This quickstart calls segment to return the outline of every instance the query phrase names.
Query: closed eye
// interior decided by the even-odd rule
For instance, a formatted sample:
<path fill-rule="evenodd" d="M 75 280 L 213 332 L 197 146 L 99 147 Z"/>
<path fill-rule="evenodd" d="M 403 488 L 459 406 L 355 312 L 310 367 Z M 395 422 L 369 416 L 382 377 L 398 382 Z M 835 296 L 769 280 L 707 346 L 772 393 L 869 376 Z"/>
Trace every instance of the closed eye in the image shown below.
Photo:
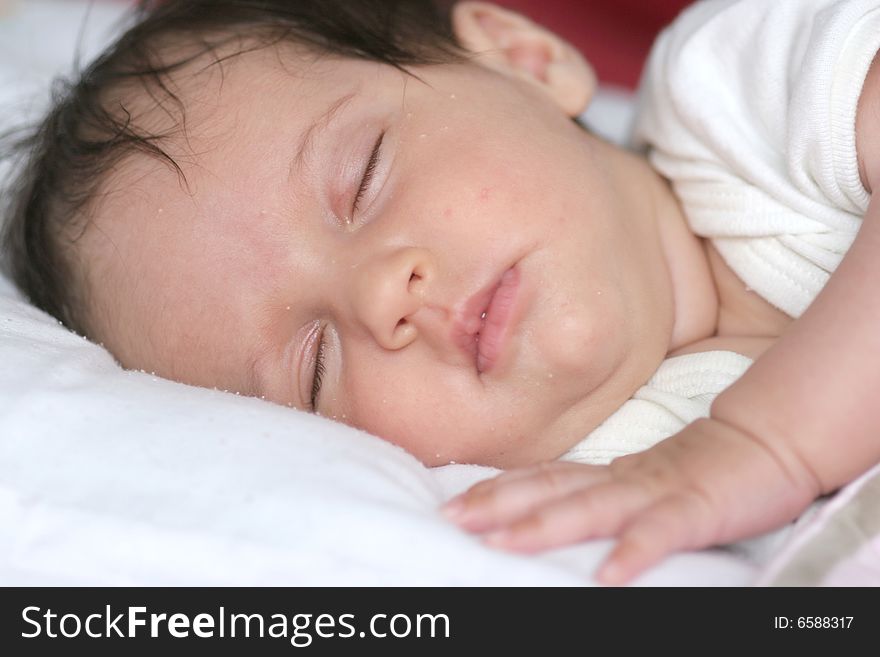
<path fill-rule="evenodd" d="M 324 332 L 323 328 L 318 338 L 318 344 L 315 361 L 310 398 L 310 409 L 313 413 L 317 410 L 325 369 L 325 345 Z"/>
<path fill-rule="evenodd" d="M 353 202 L 352 213 L 352 217 L 358 211 L 364 195 L 368 191 L 380 159 L 382 143 L 385 135 L 384 130 L 379 136 L 374 146 L 369 159 L 363 173 L 361 181 Z"/>

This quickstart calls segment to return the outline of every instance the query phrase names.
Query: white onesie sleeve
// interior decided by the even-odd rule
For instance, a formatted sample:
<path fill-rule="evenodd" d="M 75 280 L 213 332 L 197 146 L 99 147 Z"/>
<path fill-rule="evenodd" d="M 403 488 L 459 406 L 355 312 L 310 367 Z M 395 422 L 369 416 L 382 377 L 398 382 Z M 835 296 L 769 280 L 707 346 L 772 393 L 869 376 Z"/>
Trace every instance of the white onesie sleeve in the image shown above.
<path fill-rule="evenodd" d="M 847 251 L 859 229 L 869 198 L 859 179 L 855 135 L 856 107 L 869 66 L 880 45 L 880 0 L 703 0 L 685 12 L 657 41 L 645 73 L 633 137 L 635 146 L 648 149 L 652 164 L 671 181 L 694 232 L 711 240 L 727 263 L 749 287 L 790 316 L 798 317 L 818 294 Z"/>

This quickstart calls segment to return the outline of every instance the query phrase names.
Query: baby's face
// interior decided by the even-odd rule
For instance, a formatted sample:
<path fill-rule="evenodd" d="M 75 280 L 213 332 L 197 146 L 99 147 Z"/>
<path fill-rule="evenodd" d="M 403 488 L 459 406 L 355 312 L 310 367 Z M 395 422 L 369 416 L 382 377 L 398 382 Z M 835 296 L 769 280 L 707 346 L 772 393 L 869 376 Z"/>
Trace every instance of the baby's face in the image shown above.
<path fill-rule="evenodd" d="M 472 63 L 415 68 L 418 79 L 373 62 L 308 58 L 267 48 L 237 58 L 177 81 L 187 108 L 186 136 L 168 147 L 187 178 L 185 186 L 168 166 L 146 157 L 128 159 L 118 170 L 82 244 L 98 336 L 124 364 L 188 383 L 252 395 L 345 422 L 403 446 L 426 463 L 471 462 L 507 467 L 558 456 L 617 408 L 648 377 L 665 353 L 671 321 L 670 297 L 662 259 L 636 229 L 633 198 L 622 185 L 629 159 L 585 133 L 537 86 Z"/>

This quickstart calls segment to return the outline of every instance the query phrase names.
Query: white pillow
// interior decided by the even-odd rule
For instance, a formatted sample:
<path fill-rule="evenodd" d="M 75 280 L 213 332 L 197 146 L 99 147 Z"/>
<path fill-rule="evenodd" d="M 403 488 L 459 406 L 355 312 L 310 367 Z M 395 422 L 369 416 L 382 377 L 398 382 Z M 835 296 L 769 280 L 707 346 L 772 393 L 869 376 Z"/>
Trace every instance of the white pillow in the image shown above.
<path fill-rule="evenodd" d="M 442 519 L 436 508 L 446 497 L 497 471 L 473 466 L 451 466 L 430 470 L 399 448 L 343 425 L 257 400 L 186 386 L 121 369 L 105 350 L 72 334 L 21 299 L 8 282 L 0 280 L 0 581 L 6 584 L 161 585 L 584 585 L 610 544 L 602 540 L 529 558 L 490 550 Z M 47 74 L 65 67 L 86 4 L 61 0 L 33 0 L 14 5 L 16 14 L 0 15 L 0 98 L 8 99 L 45 88 Z M 740 585 L 752 582 L 757 569 L 744 559 L 720 550 L 675 556 L 637 581 L 646 585 Z M 87 34 L 99 34 L 119 16 L 118 4 L 97 4 Z M 42 52 L 39 70 L 28 71 L 7 63 L 27 61 L 38 50 Z M 89 44 L 93 53 L 103 42 L 96 37 Z M 54 60 L 46 54 L 50 45 L 56 49 Z"/>

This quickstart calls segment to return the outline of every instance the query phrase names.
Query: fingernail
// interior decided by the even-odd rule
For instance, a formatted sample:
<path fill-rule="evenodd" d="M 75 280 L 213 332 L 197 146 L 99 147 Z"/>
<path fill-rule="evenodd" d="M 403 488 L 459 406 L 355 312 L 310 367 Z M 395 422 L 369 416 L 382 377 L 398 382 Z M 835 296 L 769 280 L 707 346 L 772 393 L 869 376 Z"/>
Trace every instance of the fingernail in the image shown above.
<path fill-rule="evenodd" d="M 601 583 L 608 586 L 616 586 L 620 584 L 623 572 L 621 568 L 615 563 L 608 563 L 600 568 L 596 575 L 596 579 Z"/>
<path fill-rule="evenodd" d="M 441 509 L 441 513 L 449 520 L 454 520 L 462 516 L 465 510 L 465 505 L 464 500 L 460 497 L 455 497 L 446 503 Z"/>
<path fill-rule="evenodd" d="M 484 542 L 492 546 L 497 546 L 506 545 L 509 541 L 513 534 L 509 529 L 500 529 L 486 533 L 483 538 Z"/>

